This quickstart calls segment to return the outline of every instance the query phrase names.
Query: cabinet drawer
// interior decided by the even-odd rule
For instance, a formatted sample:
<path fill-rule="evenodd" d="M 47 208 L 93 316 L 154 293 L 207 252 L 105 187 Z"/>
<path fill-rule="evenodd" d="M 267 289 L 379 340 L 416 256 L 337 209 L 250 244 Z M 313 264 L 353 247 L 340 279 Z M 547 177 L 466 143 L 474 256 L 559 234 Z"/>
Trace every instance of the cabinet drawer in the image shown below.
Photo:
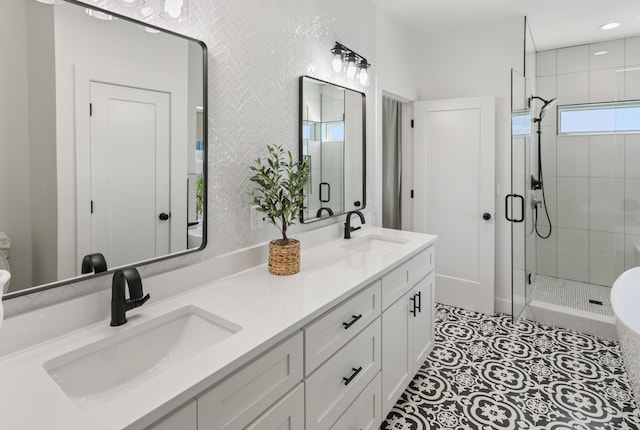
<path fill-rule="evenodd" d="M 192 400 L 174 411 L 146 429 L 147 430 L 172 430 L 176 429 L 187 430 L 197 430 L 197 411 L 196 400 Z"/>
<path fill-rule="evenodd" d="M 343 415 L 331 428 L 333 430 L 377 430 L 381 423 L 382 418 L 381 409 L 381 374 L 379 373 L 371 383 L 370 383 L 355 401 L 351 405 Z"/>
<path fill-rule="evenodd" d="M 410 260 L 411 266 L 410 273 L 411 283 L 414 284 L 422 279 L 434 269 L 435 263 L 435 246 L 431 246 L 414 257 Z"/>
<path fill-rule="evenodd" d="M 303 374 L 303 336 L 300 332 L 264 354 L 198 398 L 198 430 L 220 430 L 243 429 L 292 388 L 301 381 Z"/>
<path fill-rule="evenodd" d="M 412 263 L 411 261 L 407 261 L 386 275 L 381 279 L 382 283 L 382 306 L 383 310 L 392 304 L 405 294 L 412 286 L 410 274 Z"/>
<path fill-rule="evenodd" d="M 365 327 L 381 314 L 380 306 L 381 286 L 380 280 L 376 282 L 330 311 L 312 323 L 304 329 L 305 337 L 305 374 L 308 375 L 344 345 Z"/>
<path fill-rule="evenodd" d="M 295 389 L 248 426 L 244 430 L 298 430 L 304 428 L 304 388 L 302 382 Z"/>
<path fill-rule="evenodd" d="M 337 420 L 380 370 L 380 350 L 381 328 L 380 318 L 378 318 L 313 373 L 306 381 L 305 385 L 306 399 L 306 430 L 328 429 Z"/>

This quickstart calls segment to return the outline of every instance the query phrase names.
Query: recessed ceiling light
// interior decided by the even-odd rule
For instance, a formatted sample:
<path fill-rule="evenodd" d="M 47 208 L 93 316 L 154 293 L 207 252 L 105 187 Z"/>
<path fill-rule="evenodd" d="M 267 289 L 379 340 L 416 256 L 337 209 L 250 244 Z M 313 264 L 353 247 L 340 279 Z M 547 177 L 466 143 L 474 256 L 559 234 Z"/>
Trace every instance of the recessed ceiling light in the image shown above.
<path fill-rule="evenodd" d="M 620 23 L 616 22 L 610 22 L 612 23 L 607 23 L 600 26 L 599 28 L 603 30 L 609 30 L 614 29 L 620 26 Z"/>
<path fill-rule="evenodd" d="M 599 56 L 604 55 L 608 53 L 608 51 L 604 50 L 606 51 L 598 51 L 593 54 L 595 56 Z"/>

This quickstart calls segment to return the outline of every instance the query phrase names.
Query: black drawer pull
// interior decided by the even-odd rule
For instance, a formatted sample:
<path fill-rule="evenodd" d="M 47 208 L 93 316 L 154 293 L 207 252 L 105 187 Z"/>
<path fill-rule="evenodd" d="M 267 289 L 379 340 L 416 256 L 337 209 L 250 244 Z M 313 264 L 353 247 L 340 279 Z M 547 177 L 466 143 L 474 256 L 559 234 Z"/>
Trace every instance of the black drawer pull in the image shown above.
<path fill-rule="evenodd" d="M 416 308 L 418 312 L 421 312 L 421 291 L 418 291 L 417 296 L 417 304 Z"/>
<path fill-rule="evenodd" d="M 410 311 L 411 314 L 415 317 L 416 317 L 417 311 L 416 303 L 417 299 L 417 295 L 415 293 L 414 296 L 410 297 L 411 304 L 412 308 Z"/>
<path fill-rule="evenodd" d="M 347 378 L 348 377 L 343 377 L 344 384 L 345 386 L 349 384 L 362 370 L 364 368 L 360 367 L 358 368 L 352 368 L 353 372 L 352 375 Z"/>
<path fill-rule="evenodd" d="M 360 315 L 352 315 L 352 317 L 353 319 L 349 322 L 348 323 L 344 322 L 342 323 L 344 327 L 345 330 L 352 326 L 355 323 L 360 319 L 362 318 L 362 314 L 358 314 Z"/>

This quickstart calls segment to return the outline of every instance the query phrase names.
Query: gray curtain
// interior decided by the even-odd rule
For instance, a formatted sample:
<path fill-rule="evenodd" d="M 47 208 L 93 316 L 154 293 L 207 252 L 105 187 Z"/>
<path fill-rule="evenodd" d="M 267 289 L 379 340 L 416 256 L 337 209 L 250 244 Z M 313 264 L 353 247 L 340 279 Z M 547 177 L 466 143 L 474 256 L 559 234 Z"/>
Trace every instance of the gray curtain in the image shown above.
<path fill-rule="evenodd" d="M 401 176 L 402 172 L 401 168 L 402 158 L 401 133 L 400 120 L 401 116 L 400 103 L 396 101 L 383 97 L 382 124 L 382 154 L 383 160 L 382 165 L 383 174 L 382 179 L 383 183 L 382 200 L 382 223 L 384 228 L 401 229 Z"/>

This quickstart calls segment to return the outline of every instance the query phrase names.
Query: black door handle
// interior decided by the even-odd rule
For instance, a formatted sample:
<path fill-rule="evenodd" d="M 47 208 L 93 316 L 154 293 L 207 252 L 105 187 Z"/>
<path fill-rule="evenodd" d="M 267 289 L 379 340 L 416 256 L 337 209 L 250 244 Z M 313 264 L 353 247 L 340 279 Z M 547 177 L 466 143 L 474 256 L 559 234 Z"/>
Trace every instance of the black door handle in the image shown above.
<path fill-rule="evenodd" d="M 345 322 L 342 323 L 344 327 L 345 330 L 352 326 L 355 323 L 360 319 L 362 318 L 362 314 L 357 314 L 359 315 L 352 315 L 352 319 L 349 323 Z"/>
<path fill-rule="evenodd" d="M 505 198 L 505 217 L 509 222 L 519 223 L 524 221 L 524 198 L 522 195 L 514 194 L 508 194 Z M 519 219 L 515 218 L 511 218 L 509 215 L 509 202 L 511 198 L 515 198 L 520 200 L 521 212 L 521 216 Z"/>
<path fill-rule="evenodd" d="M 410 299 L 412 307 L 412 308 L 410 311 L 410 312 L 415 318 L 417 315 L 417 294 L 414 294 Z"/>
<path fill-rule="evenodd" d="M 487 212 L 485 212 L 482 217 L 483 217 L 483 219 L 488 221 L 489 220 L 491 219 L 491 214 Z"/>
<path fill-rule="evenodd" d="M 352 368 L 353 373 L 352 374 L 351 376 L 347 377 L 343 377 L 344 385 L 348 385 L 363 369 L 361 365 L 360 367 L 356 368 Z"/>
<path fill-rule="evenodd" d="M 170 218 L 170 214 L 169 214 L 162 212 L 164 213 L 160 213 L 159 218 L 161 221 L 165 221 L 169 219 Z"/>

